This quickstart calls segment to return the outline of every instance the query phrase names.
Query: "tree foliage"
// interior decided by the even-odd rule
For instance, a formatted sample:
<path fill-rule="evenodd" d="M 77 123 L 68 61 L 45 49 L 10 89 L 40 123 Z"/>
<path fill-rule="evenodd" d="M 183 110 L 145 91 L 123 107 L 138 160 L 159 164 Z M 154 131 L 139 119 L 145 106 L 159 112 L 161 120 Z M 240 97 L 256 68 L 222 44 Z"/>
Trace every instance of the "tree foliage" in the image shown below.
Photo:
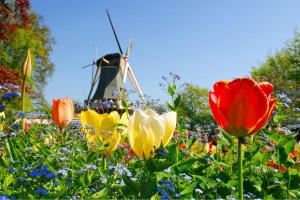
<path fill-rule="evenodd" d="M 178 108 L 178 119 L 180 123 L 186 122 L 185 123 L 187 124 L 187 128 L 190 130 L 195 130 L 198 128 L 211 128 L 212 125 L 214 125 L 214 121 L 212 117 L 208 102 L 208 90 L 191 84 L 187 84 L 183 89 L 180 94 L 182 98 L 180 104 Z"/>
<path fill-rule="evenodd" d="M 30 48 L 31 50 L 33 61 L 32 63 L 33 67 L 33 71 L 32 78 L 34 94 L 34 103 L 37 105 L 42 106 L 46 104 L 46 102 L 43 94 L 44 88 L 47 83 L 47 79 L 54 73 L 54 66 L 49 58 L 54 42 L 54 40 L 47 26 L 43 24 L 42 17 L 30 10 L 30 5 L 28 0 L 24 0 L 8 1 L 2 0 L 2 4 L 0 8 L 1 13 L 0 17 L 1 21 L 0 42 L 0 66 L 6 66 L 12 69 L 22 70 L 20 69 L 25 59 L 27 49 Z"/>
<path fill-rule="evenodd" d="M 295 122 L 299 116 L 300 98 L 300 37 L 300 33 L 296 32 L 293 39 L 288 43 L 286 47 L 277 52 L 273 55 L 268 57 L 265 62 L 261 65 L 257 67 L 253 67 L 251 73 L 252 77 L 260 82 L 263 81 L 267 81 L 273 84 L 275 89 L 275 93 L 278 97 L 279 103 L 277 106 L 277 111 L 281 112 L 282 119 L 279 120 L 280 124 L 290 124 Z M 276 116 L 274 119 L 277 120 Z"/>

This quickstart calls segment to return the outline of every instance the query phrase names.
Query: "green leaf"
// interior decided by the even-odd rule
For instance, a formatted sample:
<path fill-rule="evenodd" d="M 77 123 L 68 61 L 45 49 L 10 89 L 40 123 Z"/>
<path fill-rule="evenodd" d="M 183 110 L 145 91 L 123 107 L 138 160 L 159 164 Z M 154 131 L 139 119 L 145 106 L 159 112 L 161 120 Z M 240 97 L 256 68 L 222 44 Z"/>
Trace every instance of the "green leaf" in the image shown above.
<path fill-rule="evenodd" d="M 153 159 L 149 159 L 146 161 L 146 165 L 149 171 L 152 172 L 160 172 L 166 169 L 175 163 L 173 162 L 175 161 L 171 162 L 170 162 L 164 159 L 158 159 L 160 160 Z"/>
<path fill-rule="evenodd" d="M 299 199 L 300 197 L 300 191 L 298 190 L 289 190 L 288 192 L 290 196 L 294 197 L 295 199 Z"/>
<path fill-rule="evenodd" d="M 173 97 L 175 93 L 174 87 L 172 87 L 169 85 L 167 89 L 169 95 Z M 175 86 L 176 88 L 176 85 Z"/>
<path fill-rule="evenodd" d="M 178 172 L 181 172 L 189 168 L 191 169 L 193 164 L 198 160 L 196 159 L 190 158 L 179 162 L 171 167 L 173 168 L 173 169 Z"/>
<path fill-rule="evenodd" d="M 6 142 L 6 146 L 12 160 L 12 161 L 17 160 L 18 160 L 16 154 L 14 147 L 14 146 L 11 141 L 9 137 Z"/>
<path fill-rule="evenodd" d="M 123 180 L 125 184 L 128 188 L 133 194 L 138 194 L 138 190 L 137 187 L 132 180 L 126 177 L 123 177 Z"/>
<path fill-rule="evenodd" d="M 0 166 L 4 168 L 7 168 L 8 166 L 5 161 L 3 157 L 0 157 Z"/>
<path fill-rule="evenodd" d="M 87 163 L 91 163 L 92 161 L 96 160 L 97 154 L 93 152 L 89 153 L 89 154 L 87 158 Z"/>
<path fill-rule="evenodd" d="M 254 187 L 258 190 L 256 191 L 261 192 L 262 189 L 260 185 L 254 185 Z"/>
<path fill-rule="evenodd" d="M 285 152 L 288 154 L 294 150 L 294 147 L 296 142 L 293 138 L 293 140 L 291 140 L 287 143 L 284 145 Z"/>
<path fill-rule="evenodd" d="M 186 195 L 192 193 L 197 185 L 197 183 L 191 183 L 193 184 L 189 184 L 187 187 L 186 186 L 184 190 L 179 193 L 182 195 Z"/>
<path fill-rule="evenodd" d="M 181 99 L 182 99 L 180 94 L 179 94 L 174 101 L 174 107 L 177 108 L 181 103 Z"/>
<path fill-rule="evenodd" d="M 148 199 L 154 195 L 157 191 L 157 184 L 156 177 L 152 177 L 148 179 L 145 179 L 145 180 L 141 182 L 140 189 L 141 199 Z"/>
<path fill-rule="evenodd" d="M 285 150 L 284 147 L 280 147 L 279 150 L 279 157 L 280 163 L 285 163 L 286 159 L 287 161 L 288 155 Z"/>
<path fill-rule="evenodd" d="M 106 197 L 108 192 L 108 189 L 107 188 L 103 188 L 103 189 L 91 195 L 93 196 L 90 197 L 98 199 L 102 199 Z"/>
<path fill-rule="evenodd" d="M 263 132 L 265 134 L 273 141 L 277 143 L 278 143 L 278 142 L 280 138 L 280 136 L 279 135 L 275 133 L 264 129 Z"/>
<path fill-rule="evenodd" d="M 4 187 L 7 188 L 14 180 L 13 174 L 11 174 L 9 175 L 5 178 L 4 184 Z"/>
<path fill-rule="evenodd" d="M 172 105 L 168 102 L 166 102 L 168 110 L 170 111 L 174 111 L 175 109 L 173 105 Z"/>
<path fill-rule="evenodd" d="M 85 185 L 89 185 L 91 182 L 91 175 L 89 173 L 85 173 L 84 177 L 84 181 Z"/>

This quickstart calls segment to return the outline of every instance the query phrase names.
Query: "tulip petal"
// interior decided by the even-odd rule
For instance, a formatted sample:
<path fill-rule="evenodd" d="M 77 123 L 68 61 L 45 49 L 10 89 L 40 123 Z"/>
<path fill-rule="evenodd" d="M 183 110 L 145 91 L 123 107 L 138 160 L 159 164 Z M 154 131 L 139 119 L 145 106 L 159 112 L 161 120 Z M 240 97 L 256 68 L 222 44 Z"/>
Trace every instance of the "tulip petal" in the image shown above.
<path fill-rule="evenodd" d="M 84 123 L 86 123 L 86 125 L 92 126 L 98 134 L 99 133 L 100 133 L 101 126 L 101 122 L 103 118 L 103 117 L 96 112 L 97 111 L 92 110 L 88 110 L 86 111 L 82 111 L 80 117 L 82 118 L 81 122 Z"/>
<path fill-rule="evenodd" d="M 132 148 L 133 148 L 135 140 L 133 139 L 135 138 L 134 133 L 135 130 L 134 125 L 134 119 L 136 114 L 134 113 L 136 112 L 134 112 L 130 119 L 129 118 L 127 127 L 128 135 L 128 141 Z"/>
<path fill-rule="evenodd" d="M 263 91 L 269 100 L 271 99 L 271 95 L 274 89 L 274 86 L 271 84 L 267 82 L 262 82 L 258 84 L 259 86 Z"/>
<path fill-rule="evenodd" d="M 144 140 L 146 138 L 142 138 L 140 134 L 139 136 L 139 132 L 137 132 L 133 131 L 132 133 L 134 138 L 133 139 L 134 143 L 133 141 L 133 145 L 132 143 L 131 146 L 133 150 L 136 154 L 137 155 L 141 158 L 143 158 L 143 148 L 144 150 L 143 146 Z"/>
<path fill-rule="evenodd" d="M 153 117 L 154 116 L 149 116 L 148 121 L 149 119 L 149 124 L 147 128 L 150 128 L 152 130 L 154 137 L 154 146 L 157 148 L 159 148 L 161 143 L 161 139 L 165 132 L 165 128 L 164 123 L 165 123 L 165 119 L 158 115 L 159 116 Z"/>
<path fill-rule="evenodd" d="M 230 133 L 235 135 L 244 136 L 248 134 L 250 130 L 252 130 L 259 120 L 263 118 L 267 113 L 266 111 L 268 107 L 268 101 L 265 94 L 255 81 L 249 78 L 239 78 L 231 81 L 220 96 L 219 101 L 217 105 L 220 110 L 224 116 L 227 120 L 228 126 L 225 130 Z"/>
<path fill-rule="evenodd" d="M 138 133 L 140 130 L 140 126 L 142 125 L 146 126 L 147 125 L 146 123 L 148 116 L 141 110 L 135 110 L 133 114 L 130 118 L 128 122 L 127 130 L 128 132 L 128 138 L 129 142 L 132 147 L 135 146 L 135 139 L 136 135 L 134 134 L 138 134 Z"/>
<path fill-rule="evenodd" d="M 129 117 L 129 113 L 125 112 L 126 113 L 123 113 L 119 122 L 120 126 L 119 127 L 122 131 L 122 135 L 126 135 L 127 133 L 127 128 Z"/>
<path fill-rule="evenodd" d="M 52 113 L 52 119 L 54 123 L 58 124 L 59 120 L 58 115 L 58 106 L 60 101 L 59 99 L 55 100 L 57 99 L 53 99 L 52 104 L 52 110 L 51 115 Z"/>
<path fill-rule="evenodd" d="M 103 118 L 101 122 L 100 131 L 102 132 L 106 132 L 113 131 L 116 127 L 117 124 L 120 119 L 120 118 L 119 114 L 115 111 L 109 114 L 105 113 L 106 114 L 102 114 Z"/>
<path fill-rule="evenodd" d="M 110 144 L 106 147 L 105 151 L 105 155 L 106 154 L 110 155 L 117 147 L 121 139 L 121 135 L 120 132 L 116 131 L 114 131 L 113 134 L 106 138 L 103 142 L 105 144 Z"/>
<path fill-rule="evenodd" d="M 261 120 L 257 123 L 255 127 L 251 132 L 249 135 L 253 134 L 260 130 L 266 123 L 270 118 L 273 112 L 276 107 L 276 102 L 278 101 L 274 98 L 272 99 L 271 100 L 269 106 L 268 114 Z"/>
<path fill-rule="evenodd" d="M 140 137 L 144 139 L 143 144 L 143 154 L 147 160 L 148 159 L 153 155 L 154 140 L 155 142 L 154 135 L 154 134 L 152 130 L 150 129 L 146 129 L 146 127 L 142 126 L 141 128 L 141 132 Z"/>
<path fill-rule="evenodd" d="M 159 113 L 158 115 L 154 110 L 150 109 L 146 109 L 144 112 L 146 115 L 154 117 L 159 117 Z"/>
<path fill-rule="evenodd" d="M 162 116 L 165 120 L 165 132 L 162 138 L 162 142 L 164 147 L 166 146 L 171 139 L 174 133 L 176 126 L 176 120 L 177 116 L 176 112 L 169 112 L 162 115 Z"/>
<path fill-rule="evenodd" d="M 65 99 L 56 99 L 58 100 L 53 99 L 52 104 L 52 119 L 55 124 L 61 129 L 68 125 L 71 120 L 72 120 L 74 112 L 74 109 L 73 104 L 70 98 L 68 97 Z"/>
<path fill-rule="evenodd" d="M 218 100 L 216 95 L 215 92 L 210 92 L 209 95 L 209 101 L 211 110 L 214 117 L 217 122 L 222 129 L 226 130 L 227 128 L 227 123 L 226 119 L 223 115 L 221 111 L 219 109 L 217 105 L 217 102 Z"/>
<path fill-rule="evenodd" d="M 219 81 L 214 84 L 213 89 L 214 87 L 214 92 L 217 97 L 218 98 L 222 93 L 225 88 L 225 86 L 226 88 L 229 82 L 225 80 L 221 80 L 223 81 Z"/>

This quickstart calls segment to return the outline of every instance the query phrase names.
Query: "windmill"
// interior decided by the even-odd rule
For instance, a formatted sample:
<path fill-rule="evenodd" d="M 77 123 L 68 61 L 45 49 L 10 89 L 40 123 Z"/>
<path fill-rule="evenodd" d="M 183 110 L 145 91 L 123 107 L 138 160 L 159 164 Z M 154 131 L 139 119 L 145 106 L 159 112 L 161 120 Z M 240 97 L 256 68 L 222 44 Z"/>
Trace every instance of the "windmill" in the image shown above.
<path fill-rule="evenodd" d="M 116 100 L 116 96 L 112 95 L 114 91 L 118 91 L 126 84 L 127 75 L 134 89 L 142 100 L 144 97 L 140 87 L 136 79 L 132 69 L 128 61 L 129 59 L 132 48 L 132 44 L 130 40 L 125 54 L 124 54 L 121 47 L 120 43 L 115 30 L 108 10 L 106 10 L 107 16 L 109 20 L 114 36 L 118 46 L 119 52 L 105 55 L 99 58 L 91 64 L 90 64 L 82 68 L 92 67 L 92 74 L 91 87 L 88 96 L 86 100 L 87 105 L 95 101 L 99 101 Z"/>

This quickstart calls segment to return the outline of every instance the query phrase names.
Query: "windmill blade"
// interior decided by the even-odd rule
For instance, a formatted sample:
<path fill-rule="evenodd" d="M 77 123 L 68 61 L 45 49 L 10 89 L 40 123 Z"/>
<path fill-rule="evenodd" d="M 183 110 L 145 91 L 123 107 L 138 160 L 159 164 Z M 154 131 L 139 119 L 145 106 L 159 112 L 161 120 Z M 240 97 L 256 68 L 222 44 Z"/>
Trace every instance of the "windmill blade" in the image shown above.
<path fill-rule="evenodd" d="M 132 50 L 132 44 L 131 40 L 129 40 L 128 47 L 127 46 L 126 56 L 127 60 L 128 60 Z"/>
<path fill-rule="evenodd" d="M 90 64 L 85 66 L 81 67 L 81 69 L 89 67 L 93 65 L 95 65 L 94 61 L 93 63 Z"/>
<path fill-rule="evenodd" d="M 98 58 L 98 51 L 96 45 L 97 44 L 94 44 L 95 54 L 96 58 L 95 56 L 95 60 L 99 59 Z"/>
<path fill-rule="evenodd" d="M 123 83 L 125 84 L 127 76 L 129 65 L 129 64 L 126 60 L 125 65 L 125 67 L 123 77 Z"/>
<path fill-rule="evenodd" d="M 132 50 L 132 43 L 130 39 L 128 45 L 127 49 L 126 54 L 123 58 L 125 62 L 125 69 L 121 69 L 123 70 L 123 83 L 125 84 L 127 76 L 128 70 L 128 65 L 129 67 L 128 60 Z"/>
<path fill-rule="evenodd" d="M 88 95 L 87 100 L 87 102 L 89 102 L 91 97 L 91 95 L 94 89 L 94 87 L 99 79 L 100 78 L 101 70 L 101 63 L 100 66 L 96 66 L 96 71 L 94 75 L 92 77 L 91 88 Z M 102 63 L 102 60 L 101 61 Z"/>
<path fill-rule="evenodd" d="M 116 40 L 119 50 L 121 55 L 123 55 L 123 52 L 120 44 L 115 30 L 113 24 L 109 13 L 107 9 L 106 10 L 106 11 L 110 24 L 114 34 L 114 36 Z"/>
<path fill-rule="evenodd" d="M 133 86 L 133 87 L 139 95 L 142 100 L 144 100 L 144 96 L 137 81 L 131 68 L 129 64 L 127 62 L 128 66 L 128 76 Z"/>

